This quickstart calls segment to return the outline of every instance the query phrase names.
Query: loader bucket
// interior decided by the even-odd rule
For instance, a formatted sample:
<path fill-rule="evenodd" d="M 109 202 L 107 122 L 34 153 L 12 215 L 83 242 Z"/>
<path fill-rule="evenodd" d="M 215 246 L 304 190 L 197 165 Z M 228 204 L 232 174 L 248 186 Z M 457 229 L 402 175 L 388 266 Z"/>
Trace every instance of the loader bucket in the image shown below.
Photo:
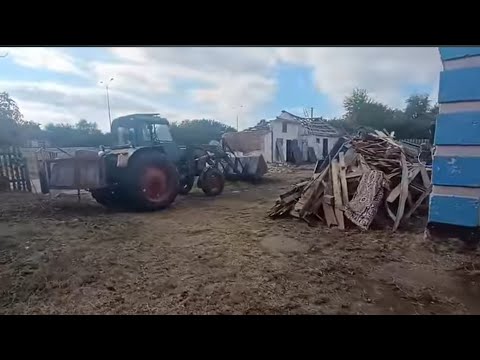
<path fill-rule="evenodd" d="M 226 175 L 227 179 L 253 180 L 257 180 L 263 177 L 263 176 L 268 170 L 267 164 L 262 154 L 258 155 L 238 155 L 231 159 L 231 163 L 232 165 L 227 168 Z"/>

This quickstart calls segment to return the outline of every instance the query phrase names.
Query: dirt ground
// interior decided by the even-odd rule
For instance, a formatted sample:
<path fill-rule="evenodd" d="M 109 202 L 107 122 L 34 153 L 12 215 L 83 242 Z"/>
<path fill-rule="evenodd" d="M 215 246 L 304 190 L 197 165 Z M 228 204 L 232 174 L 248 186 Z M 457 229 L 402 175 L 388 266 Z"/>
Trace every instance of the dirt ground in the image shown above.
<path fill-rule="evenodd" d="M 197 189 L 187 196 L 179 197 L 173 206 L 167 210 L 153 213 L 117 213 L 105 209 L 86 196 L 79 203 L 74 196 L 51 198 L 39 195 L 6 193 L 0 194 L 0 314 L 298 314 L 480 314 L 480 260 L 478 251 L 467 251 L 454 242 L 433 243 L 423 239 L 423 222 L 418 219 L 406 229 L 395 234 L 380 230 L 363 233 L 357 230 L 343 232 L 321 226 L 311 227 L 295 219 L 270 220 L 266 215 L 278 195 L 298 180 L 311 176 L 311 170 L 298 170 L 288 173 L 271 173 L 261 184 L 229 183 L 222 195 L 216 198 L 207 198 Z"/>

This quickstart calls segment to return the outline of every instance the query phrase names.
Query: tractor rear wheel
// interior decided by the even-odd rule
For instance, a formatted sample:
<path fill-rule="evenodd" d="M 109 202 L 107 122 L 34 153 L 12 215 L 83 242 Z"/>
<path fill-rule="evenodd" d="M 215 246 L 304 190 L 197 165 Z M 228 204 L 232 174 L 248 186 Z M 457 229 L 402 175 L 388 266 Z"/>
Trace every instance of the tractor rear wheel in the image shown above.
<path fill-rule="evenodd" d="M 170 205 L 175 199 L 179 190 L 179 176 L 176 168 L 174 164 L 166 159 L 164 155 L 154 152 L 150 152 L 143 154 L 139 154 L 138 157 L 133 159 L 133 163 L 129 167 L 128 192 L 131 203 L 136 210 L 157 210 L 162 209 Z"/>
<path fill-rule="evenodd" d="M 222 193 L 224 188 L 225 180 L 224 174 L 216 168 L 210 168 L 204 172 L 199 178 L 198 182 L 204 193 L 208 196 L 216 196 Z"/>

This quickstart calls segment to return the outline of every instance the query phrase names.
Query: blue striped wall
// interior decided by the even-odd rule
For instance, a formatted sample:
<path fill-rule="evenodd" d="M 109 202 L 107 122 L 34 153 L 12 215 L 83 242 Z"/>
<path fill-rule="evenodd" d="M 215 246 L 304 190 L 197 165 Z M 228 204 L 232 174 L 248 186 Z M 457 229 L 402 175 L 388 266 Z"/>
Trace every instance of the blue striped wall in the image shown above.
<path fill-rule="evenodd" d="M 442 61 L 454 60 L 457 59 L 472 56 L 480 55 L 480 47 L 440 47 L 439 50 Z"/>
<path fill-rule="evenodd" d="M 480 144 L 480 112 L 457 112 L 459 113 L 441 114 L 437 117 L 436 123 L 435 142 L 436 145 L 456 145 L 460 144 L 465 145 L 476 145 Z"/>
<path fill-rule="evenodd" d="M 468 68 L 466 69 L 460 69 L 444 71 L 440 73 L 440 86 L 438 99 L 440 103 L 444 103 L 459 102 L 480 100 L 480 68 Z"/>
<path fill-rule="evenodd" d="M 440 113 L 437 119 L 435 139 L 436 153 L 433 160 L 432 181 L 434 186 L 430 199 L 429 221 L 433 222 L 472 227 L 480 227 L 480 109 L 480 66 L 480 62 L 472 61 L 472 58 L 480 58 L 480 47 L 440 47 L 439 51 L 444 67 L 440 75 L 439 93 Z M 456 66 L 449 66 L 450 62 Z"/>

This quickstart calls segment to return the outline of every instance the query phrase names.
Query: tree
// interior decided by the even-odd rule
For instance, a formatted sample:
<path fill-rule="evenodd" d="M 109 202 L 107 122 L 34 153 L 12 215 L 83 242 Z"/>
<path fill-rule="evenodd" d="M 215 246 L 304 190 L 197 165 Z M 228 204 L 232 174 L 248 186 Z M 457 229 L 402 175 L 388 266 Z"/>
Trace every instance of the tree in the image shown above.
<path fill-rule="evenodd" d="M 19 127 L 23 122 L 23 116 L 16 102 L 10 97 L 8 93 L 2 92 L 0 95 L 0 145 L 11 145 L 16 144 L 20 142 L 20 131 Z"/>
<path fill-rule="evenodd" d="M 196 145 L 207 144 L 212 140 L 220 140 L 223 134 L 229 132 L 236 132 L 234 128 L 214 120 L 204 119 L 198 120 L 185 120 L 179 123 L 172 123 L 171 128 L 172 137 L 179 145 Z"/>
<path fill-rule="evenodd" d="M 46 124 L 45 129 L 46 137 L 52 145 L 60 147 L 80 147 L 84 146 L 91 147 L 96 147 L 102 145 L 109 145 L 110 141 L 110 135 L 102 133 L 98 128 L 97 123 L 88 121 L 83 119 L 72 125 L 63 123 L 59 124 Z"/>
<path fill-rule="evenodd" d="M 370 97 L 365 89 L 359 89 L 357 88 L 353 90 L 352 95 L 346 97 L 343 102 L 344 107 L 345 111 L 345 117 L 354 120 L 356 114 L 360 113 L 366 105 L 374 103 L 374 102 Z"/>
<path fill-rule="evenodd" d="M 345 112 L 344 117 L 345 124 L 347 129 L 353 130 L 360 127 L 364 127 L 378 129 L 382 129 L 390 126 L 393 118 L 393 110 L 387 106 L 379 102 L 375 101 L 370 97 L 365 89 L 354 89 L 351 95 L 345 98 L 344 103 Z"/>
<path fill-rule="evenodd" d="M 404 138 L 429 138 L 429 126 L 435 118 L 438 113 L 438 105 L 432 106 L 428 94 L 415 94 L 407 98 L 404 113 L 404 121 L 399 131 Z"/>
<path fill-rule="evenodd" d="M 351 133 L 360 127 L 381 130 L 385 129 L 389 132 L 394 131 L 397 138 L 429 138 L 429 126 L 438 114 L 438 105 L 432 105 L 428 95 L 424 94 L 414 94 L 408 97 L 405 102 L 406 106 L 403 110 L 399 109 L 394 109 L 371 98 L 365 89 L 354 89 L 351 95 L 347 96 L 344 101 L 344 106 L 345 112 L 342 120 L 337 119 L 331 122 L 332 125 L 338 128 L 346 130 Z"/>

